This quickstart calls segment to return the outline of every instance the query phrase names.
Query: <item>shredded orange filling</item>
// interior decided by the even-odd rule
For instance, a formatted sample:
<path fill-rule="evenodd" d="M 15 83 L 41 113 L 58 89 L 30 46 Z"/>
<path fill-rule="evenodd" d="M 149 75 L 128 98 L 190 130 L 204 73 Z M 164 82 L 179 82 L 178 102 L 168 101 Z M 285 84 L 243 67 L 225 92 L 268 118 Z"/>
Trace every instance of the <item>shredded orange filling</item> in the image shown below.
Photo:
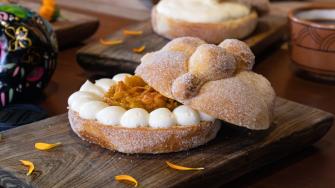
<path fill-rule="evenodd" d="M 182 166 L 171 163 L 168 161 L 166 161 L 166 164 L 171 168 L 177 170 L 185 171 L 198 170 L 204 170 L 204 168 L 202 167 L 194 168 Z"/>
<path fill-rule="evenodd" d="M 156 91 L 144 82 L 140 77 L 136 76 L 127 76 L 123 82 L 119 82 L 111 87 L 104 97 L 104 101 L 108 104 L 112 106 L 120 106 L 127 109 L 136 108 L 143 108 L 150 112 L 158 108 L 162 108 L 164 107 L 172 110 L 180 104 L 176 101 L 168 98 L 162 95 Z"/>
<path fill-rule="evenodd" d="M 120 39 L 114 40 L 112 40 L 100 39 L 100 43 L 104 45 L 112 45 L 110 46 L 115 45 L 122 44 L 123 42 L 123 40 L 118 40 Z"/>
<path fill-rule="evenodd" d="M 137 48 L 133 48 L 133 52 L 138 53 L 142 53 L 145 49 L 145 45 L 143 45 Z"/>
<path fill-rule="evenodd" d="M 118 181 L 122 182 L 125 181 L 129 182 L 135 186 L 133 187 L 137 187 L 138 185 L 138 181 L 134 178 L 132 176 L 126 175 L 117 175 L 116 177 L 115 175 L 115 180 Z"/>
<path fill-rule="evenodd" d="M 62 144 L 59 142 L 58 142 L 53 144 L 45 143 L 35 143 L 35 149 L 40 150 L 48 150 L 58 146 Z"/>
<path fill-rule="evenodd" d="M 23 165 L 28 167 L 28 172 L 26 174 L 27 176 L 31 175 L 32 171 L 33 173 L 34 168 L 35 168 L 33 163 L 31 161 L 25 160 L 20 160 L 20 161 Z"/>
<path fill-rule="evenodd" d="M 128 35 L 133 36 L 138 36 L 143 34 L 143 31 L 137 31 L 127 30 L 123 30 L 123 34 L 126 35 L 130 36 Z"/>

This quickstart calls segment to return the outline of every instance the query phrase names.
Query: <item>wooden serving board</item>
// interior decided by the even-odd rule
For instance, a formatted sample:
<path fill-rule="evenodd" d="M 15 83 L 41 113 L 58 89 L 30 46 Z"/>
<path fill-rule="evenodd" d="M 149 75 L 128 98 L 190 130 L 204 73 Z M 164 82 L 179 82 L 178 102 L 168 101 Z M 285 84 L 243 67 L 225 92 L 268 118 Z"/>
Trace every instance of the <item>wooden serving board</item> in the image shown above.
<path fill-rule="evenodd" d="M 56 34 L 60 48 L 73 44 L 77 43 L 86 39 L 93 35 L 99 27 L 99 22 L 98 18 L 73 12 L 67 10 L 61 9 L 61 17 L 55 22 L 51 23 L 56 33 Z M 20 4 L 37 12 L 40 6 L 40 4 L 32 2 L 22 1 Z"/>
<path fill-rule="evenodd" d="M 273 125 L 268 131 L 253 131 L 224 124 L 216 139 L 201 147 L 184 152 L 156 155 L 127 155 L 103 149 L 96 145 L 83 141 L 72 132 L 66 114 L 51 118 L 4 132 L 0 144 L 0 186 L 10 187 L 15 185 L 39 187 L 129 187 L 114 180 L 114 175 L 127 174 L 133 176 L 139 181 L 141 187 L 192 187 L 197 186 L 216 187 L 235 179 L 248 172 L 273 162 L 284 157 L 293 152 L 299 151 L 315 142 L 325 135 L 332 125 L 333 118 L 332 114 L 320 110 L 283 99 L 277 97 Z M 38 151 L 34 149 L 34 142 L 63 142 L 62 146 L 49 151 Z M 165 161 L 171 162 L 186 166 L 205 167 L 204 171 L 176 171 L 167 167 Z M 26 176 L 26 167 L 22 166 L 18 160 L 30 160 L 35 164 L 36 169 L 31 176 Z"/>
<path fill-rule="evenodd" d="M 148 52 L 156 51 L 162 48 L 169 40 L 162 37 L 153 32 L 150 21 L 146 21 L 130 26 L 124 29 L 136 30 L 140 30 L 144 32 L 144 34 L 140 36 L 124 37 L 121 29 L 107 38 L 112 39 L 124 39 L 124 44 L 112 46 L 101 45 L 98 41 L 88 45 L 79 50 L 77 54 L 77 61 L 86 71 L 105 75 L 113 74 L 117 72 L 133 72 L 134 70 L 140 62 L 141 57 Z M 275 42 L 281 39 L 285 33 L 287 18 L 281 16 L 267 15 L 259 19 L 259 23 L 255 32 L 244 40 L 251 48 L 255 54 L 258 54 Z M 138 47 L 145 44 L 146 48 L 143 53 L 139 54 L 132 52 L 132 48 Z"/>

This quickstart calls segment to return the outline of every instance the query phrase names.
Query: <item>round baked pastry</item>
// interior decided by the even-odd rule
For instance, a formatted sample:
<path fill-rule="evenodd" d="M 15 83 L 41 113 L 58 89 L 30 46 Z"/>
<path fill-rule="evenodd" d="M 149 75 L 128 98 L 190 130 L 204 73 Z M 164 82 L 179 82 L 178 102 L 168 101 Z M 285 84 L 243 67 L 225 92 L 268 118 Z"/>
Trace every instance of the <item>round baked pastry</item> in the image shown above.
<path fill-rule="evenodd" d="M 215 138 L 216 135 L 220 128 L 220 121 L 209 115 L 181 104 L 174 100 L 167 98 L 155 91 L 143 81 L 140 77 L 127 74 L 118 74 L 112 79 L 103 78 L 94 82 L 86 81 L 79 90 L 71 95 L 68 100 L 69 110 L 68 115 L 71 126 L 75 133 L 83 139 L 101 146 L 105 148 L 125 153 L 162 153 L 182 151 L 202 145 Z"/>
<path fill-rule="evenodd" d="M 198 37 L 209 43 L 217 44 L 228 38 L 235 38 L 240 39 L 244 38 L 253 32 L 257 26 L 258 15 L 257 11 L 264 12 L 268 11 L 268 0 L 237 0 L 233 1 L 221 0 L 185 0 L 181 1 L 177 0 L 161 0 L 157 5 L 153 7 L 151 18 L 153 29 L 158 34 L 170 39 L 186 36 Z"/>
<path fill-rule="evenodd" d="M 245 43 L 232 39 L 226 40 L 218 46 L 208 44 L 197 38 L 185 37 L 173 40 L 159 51 L 147 54 L 142 58 L 142 62 L 135 71 L 136 75 L 122 74 L 117 75 L 110 79 L 104 79 L 98 80 L 93 83 L 89 81 L 85 82 L 78 92 L 71 95 L 68 100 L 69 108 L 69 121 L 74 132 L 82 138 L 90 142 L 98 144 L 103 147 L 125 153 L 162 153 L 182 151 L 202 145 L 215 138 L 220 128 L 220 119 L 233 124 L 256 130 L 267 129 L 272 121 L 272 117 L 275 95 L 270 83 L 262 76 L 250 71 L 254 63 L 254 56 Z"/>
<path fill-rule="evenodd" d="M 199 42 L 201 39 L 190 37 L 182 37 L 173 40 L 160 50 L 147 54 L 141 59 L 141 63 L 134 72 L 158 92 L 169 98 L 174 99 L 190 107 L 232 124 L 256 130 L 268 129 L 271 123 L 275 97 L 275 93 L 268 80 L 262 76 L 251 71 L 254 64 L 255 57 L 249 47 L 243 42 L 236 39 L 226 39 L 218 46 Z"/>

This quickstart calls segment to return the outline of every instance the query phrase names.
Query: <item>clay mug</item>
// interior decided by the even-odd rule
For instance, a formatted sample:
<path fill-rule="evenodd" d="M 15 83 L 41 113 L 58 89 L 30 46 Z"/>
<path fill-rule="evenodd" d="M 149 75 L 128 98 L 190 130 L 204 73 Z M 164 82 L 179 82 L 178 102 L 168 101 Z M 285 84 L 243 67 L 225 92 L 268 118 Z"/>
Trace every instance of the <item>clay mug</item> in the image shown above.
<path fill-rule="evenodd" d="M 289 12 L 288 18 L 289 17 L 291 37 L 291 58 L 294 64 L 298 65 L 298 68 L 317 77 L 322 79 L 335 80 L 335 3 L 326 4 L 316 4 L 295 9 Z"/>

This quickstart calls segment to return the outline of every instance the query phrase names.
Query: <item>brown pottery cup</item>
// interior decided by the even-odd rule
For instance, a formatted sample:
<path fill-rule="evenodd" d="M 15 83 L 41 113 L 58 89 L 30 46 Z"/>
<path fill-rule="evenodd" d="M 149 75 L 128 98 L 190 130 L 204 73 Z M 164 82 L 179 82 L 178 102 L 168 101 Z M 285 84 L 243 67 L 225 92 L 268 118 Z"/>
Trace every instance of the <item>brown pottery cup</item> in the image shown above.
<path fill-rule="evenodd" d="M 295 9 L 289 12 L 289 16 L 291 37 L 291 59 L 298 67 L 300 69 L 322 79 L 333 80 L 335 81 L 335 3 L 330 4 L 312 5 Z"/>

